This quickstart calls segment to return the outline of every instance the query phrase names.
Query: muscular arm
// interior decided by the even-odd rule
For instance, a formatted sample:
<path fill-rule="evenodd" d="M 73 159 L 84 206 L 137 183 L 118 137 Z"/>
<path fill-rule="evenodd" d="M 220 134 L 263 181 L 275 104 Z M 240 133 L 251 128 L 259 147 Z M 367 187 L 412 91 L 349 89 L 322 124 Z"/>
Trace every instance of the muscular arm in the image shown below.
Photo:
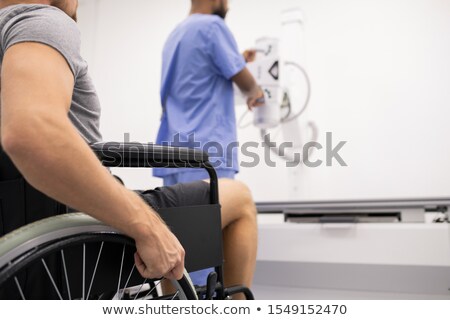
<path fill-rule="evenodd" d="M 256 82 L 253 76 L 247 68 L 245 68 L 231 79 L 238 87 L 248 98 L 247 103 L 249 108 L 250 108 L 262 105 L 258 100 L 264 98 L 264 94 L 261 89 Z"/>
<path fill-rule="evenodd" d="M 13 46 L 7 50 L 3 61 L 1 79 L 1 141 L 3 148 L 30 184 L 47 195 L 78 210 L 85 212 L 134 238 L 139 252 L 137 259 L 139 271 L 149 277 L 165 275 L 171 278 L 181 278 L 184 267 L 184 252 L 178 242 L 159 218 L 135 193 L 124 188 L 102 166 L 88 146 L 70 122 L 68 116 L 74 85 L 74 77 L 65 59 L 55 50 L 45 45 L 34 43 L 22 43 Z M 154 258 L 161 259 L 161 264 L 151 271 L 145 267 Z"/>

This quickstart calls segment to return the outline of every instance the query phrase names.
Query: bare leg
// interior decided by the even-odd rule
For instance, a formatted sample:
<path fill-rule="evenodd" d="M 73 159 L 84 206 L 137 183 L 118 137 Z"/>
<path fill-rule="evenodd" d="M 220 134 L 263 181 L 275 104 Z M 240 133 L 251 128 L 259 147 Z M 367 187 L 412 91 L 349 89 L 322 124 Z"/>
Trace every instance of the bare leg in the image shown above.
<path fill-rule="evenodd" d="M 257 244 L 257 227 L 256 208 L 252 198 L 251 193 L 247 186 L 240 182 L 227 179 L 220 179 L 219 183 L 220 201 L 221 205 L 224 251 L 225 260 L 224 267 L 225 287 L 237 285 L 243 285 L 250 288 L 252 284 L 256 262 Z M 168 281 L 163 283 L 163 290 L 166 295 L 175 291 L 172 286 Z M 244 295 L 239 295 L 232 297 L 235 299 L 245 299 Z"/>
<path fill-rule="evenodd" d="M 236 285 L 244 285 L 250 288 L 252 284 L 256 262 L 257 246 L 257 225 L 256 208 L 250 191 L 247 186 L 240 182 L 224 179 L 219 180 L 220 200 L 222 207 L 222 220 L 224 247 L 225 262 L 224 266 L 225 282 L 225 287 Z M 233 297 L 236 299 L 243 299 L 244 295 Z"/>

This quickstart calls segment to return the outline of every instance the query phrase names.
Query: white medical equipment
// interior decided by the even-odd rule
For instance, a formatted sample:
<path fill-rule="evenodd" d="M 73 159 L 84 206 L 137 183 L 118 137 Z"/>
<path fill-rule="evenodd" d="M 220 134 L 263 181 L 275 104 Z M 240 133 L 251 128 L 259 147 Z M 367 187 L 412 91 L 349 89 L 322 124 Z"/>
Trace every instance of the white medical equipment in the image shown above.
<path fill-rule="evenodd" d="M 304 27 L 303 15 L 300 9 L 296 8 L 282 12 L 282 30 L 280 38 L 274 38 L 264 37 L 257 40 L 255 48 L 257 52 L 255 62 L 248 64 L 248 68 L 265 93 L 265 103 L 263 107 L 253 108 L 253 125 L 261 131 L 261 135 L 267 146 L 272 145 L 269 130 L 278 128 L 282 130 L 284 142 L 292 142 L 294 149 L 302 148 L 305 143 L 318 140 L 318 131 L 316 125 L 303 116 L 309 105 L 311 94 L 311 83 L 307 72 L 304 67 L 305 62 Z M 293 160 L 288 152 L 281 152 L 276 148 L 270 148 L 275 154 L 289 161 Z M 245 128 L 241 124 L 247 113 L 240 119 L 240 127 Z"/>

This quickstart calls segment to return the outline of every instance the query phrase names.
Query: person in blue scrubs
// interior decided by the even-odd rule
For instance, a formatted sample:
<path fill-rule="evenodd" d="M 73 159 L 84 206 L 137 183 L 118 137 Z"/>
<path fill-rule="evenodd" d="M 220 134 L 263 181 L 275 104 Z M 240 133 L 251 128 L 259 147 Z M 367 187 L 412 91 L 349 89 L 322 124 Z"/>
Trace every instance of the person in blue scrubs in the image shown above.
<path fill-rule="evenodd" d="M 201 149 L 211 155 L 211 161 L 215 167 L 220 179 L 234 179 L 239 170 L 238 157 L 237 129 L 235 111 L 233 81 L 248 98 L 247 103 L 249 108 L 259 107 L 265 95 L 246 67 L 246 63 L 254 59 L 254 52 L 250 51 L 240 54 L 234 37 L 225 23 L 225 18 L 228 11 L 228 0 L 192 0 L 192 8 L 189 16 L 175 28 L 166 42 L 163 53 L 161 96 L 163 114 L 156 144 Z M 165 186 L 207 179 L 209 178 L 205 170 L 179 169 L 162 169 L 154 169 L 154 176 L 163 178 Z M 204 284 L 208 271 L 191 276 L 196 284 Z"/>

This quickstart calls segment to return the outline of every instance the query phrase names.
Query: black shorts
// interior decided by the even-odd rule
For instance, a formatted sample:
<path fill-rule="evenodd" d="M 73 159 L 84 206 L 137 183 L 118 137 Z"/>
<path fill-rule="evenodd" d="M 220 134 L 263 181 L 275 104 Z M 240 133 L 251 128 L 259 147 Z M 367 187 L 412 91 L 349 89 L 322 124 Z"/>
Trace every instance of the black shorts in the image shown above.
<path fill-rule="evenodd" d="M 152 190 L 144 191 L 136 191 L 144 200 L 147 204 L 157 211 L 158 209 L 178 207 L 185 207 L 206 205 L 210 204 L 210 187 L 209 183 L 202 181 L 192 182 L 194 183 L 180 184 L 168 187 L 163 187 Z"/>

